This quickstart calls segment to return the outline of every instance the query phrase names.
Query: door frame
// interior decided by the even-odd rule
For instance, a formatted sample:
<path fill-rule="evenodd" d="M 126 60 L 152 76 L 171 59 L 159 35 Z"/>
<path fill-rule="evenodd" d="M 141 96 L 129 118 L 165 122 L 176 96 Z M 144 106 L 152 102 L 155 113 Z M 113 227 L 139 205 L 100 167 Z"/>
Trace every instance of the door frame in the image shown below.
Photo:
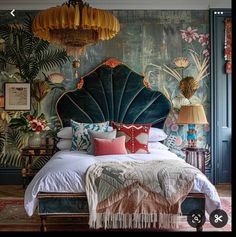
<path fill-rule="evenodd" d="M 213 53 L 218 50 L 216 45 L 215 42 L 215 37 L 216 37 L 215 33 L 216 23 L 215 19 L 218 17 L 222 16 L 222 14 L 215 14 L 215 12 L 224 12 L 225 17 L 226 16 L 231 16 L 232 18 L 232 12 L 230 8 L 211 8 L 209 14 L 210 12 L 210 32 L 211 52 L 210 73 L 211 95 L 211 120 L 210 118 L 211 123 L 210 127 L 211 135 L 211 139 L 210 137 L 211 143 L 211 179 L 214 185 L 217 181 L 217 162 L 218 156 L 216 155 L 217 153 L 217 136 L 218 132 L 217 119 L 217 92 L 216 94 L 217 85 L 216 80 L 214 80 L 216 77 L 216 61 L 217 63 L 216 57 L 216 53 Z"/>

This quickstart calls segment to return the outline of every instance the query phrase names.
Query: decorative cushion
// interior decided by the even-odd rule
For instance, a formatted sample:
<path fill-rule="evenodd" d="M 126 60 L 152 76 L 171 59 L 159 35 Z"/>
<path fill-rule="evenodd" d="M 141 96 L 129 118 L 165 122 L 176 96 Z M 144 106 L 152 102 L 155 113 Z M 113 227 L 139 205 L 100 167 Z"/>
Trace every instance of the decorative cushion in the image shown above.
<path fill-rule="evenodd" d="M 116 131 L 114 128 L 114 130 L 106 132 L 95 131 L 88 129 L 88 133 L 90 137 L 90 143 L 91 143 L 87 150 L 89 154 L 94 154 L 94 148 L 95 150 L 94 142 L 94 138 L 107 139 L 112 139 L 116 138 L 117 129 Z"/>
<path fill-rule="evenodd" d="M 126 143 L 125 143 L 128 153 L 148 153 L 148 141 L 151 124 L 124 124 L 120 123 L 112 122 L 113 128 L 118 130 L 117 131 L 117 137 L 125 135 L 126 139 Z"/>
<path fill-rule="evenodd" d="M 71 150 L 72 143 L 72 139 L 60 139 L 60 141 L 56 144 L 58 145 L 56 145 L 59 150 Z"/>
<path fill-rule="evenodd" d="M 162 141 L 166 139 L 168 135 L 164 132 L 164 130 L 159 128 L 151 127 L 150 129 L 149 136 L 149 140 L 147 141 L 152 142 L 157 142 Z"/>
<path fill-rule="evenodd" d="M 73 135 L 72 131 L 72 127 L 64 127 L 57 133 L 57 137 L 59 138 L 66 139 L 72 139 Z"/>
<path fill-rule="evenodd" d="M 83 150 L 87 151 L 88 148 L 90 144 L 90 141 L 87 129 L 93 130 L 96 131 L 108 131 L 109 121 L 104 122 L 100 123 L 79 123 L 73 120 L 71 120 L 71 124 L 73 133 L 72 144 L 71 150 Z"/>
<path fill-rule="evenodd" d="M 106 155 L 121 154 L 127 154 L 127 151 L 125 145 L 125 136 L 120 136 L 120 137 L 113 139 L 106 139 L 94 138 L 95 150 L 94 156 Z"/>

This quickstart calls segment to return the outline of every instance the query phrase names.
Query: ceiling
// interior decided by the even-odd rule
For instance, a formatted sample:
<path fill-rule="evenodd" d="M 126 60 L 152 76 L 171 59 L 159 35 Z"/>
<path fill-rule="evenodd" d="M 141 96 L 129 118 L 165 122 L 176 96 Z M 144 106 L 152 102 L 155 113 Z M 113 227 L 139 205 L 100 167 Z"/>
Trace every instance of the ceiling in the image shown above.
<path fill-rule="evenodd" d="M 165 10 L 172 9 L 180 10 L 193 9 L 198 9 L 221 8 L 231 8 L 231 0 L 87 0 L 86 2 L 90 4 L 90 6 L 105 9 L 144 9 L 148 10 L 148 9 L 152 10 L 157 9 L 167 9 Z M 1 5 L 0 10 L 10 10 L 14 9 L 19 10 L 33 10 L 44 9 L 53 6 L 60 5 L 67 0 L 58 0 L 0 0 Z"/>

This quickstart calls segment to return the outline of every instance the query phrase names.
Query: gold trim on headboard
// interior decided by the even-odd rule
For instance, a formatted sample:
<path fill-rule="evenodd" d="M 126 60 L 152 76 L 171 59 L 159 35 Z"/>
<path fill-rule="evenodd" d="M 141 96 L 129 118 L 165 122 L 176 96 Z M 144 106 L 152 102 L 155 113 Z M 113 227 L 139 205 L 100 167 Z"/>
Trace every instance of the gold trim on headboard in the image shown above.
<path fill-rule="evenodd" d="M 57 100 L 56 103 L 56 114 L 60 123 L 61 127 L 63 127 L 63 123 L 60 117 L 57 109 L 57 105 L 60 100 L 65 94 L 69 92 L 73 92 L 79 89 L 83 88 L 84 82 L 84 78 L 86 77 L 95 71 L 100 67 L 103 65 L 106 65 L 112 68 L 114 68 L 119 65 L 122 64 L 128 68 L 135 73 L 143 77 L 143 84 L 146 89 L 152 90 L 152 89 L 149 82 L 144 76 L 143 74 L 137 72 L 130 67 L 126 64 L 115 58 L 110 58 L 100 64 L 92 70 L 80 78 L 80 80 L 77 84 L 76 88 L 74 89 L 65 91 Z M 171 101 L 170 98 L 169 98 L 162 93 L 170 103 L 170 110 L 167 116 L 168 117 L 173 108 L 172 106 L 173 106 Z"/>
<path fill-rule="evenodd" d="M 110 66 L 112 68 L 114 68 L 119 65 L 122 64 L 121 61 L 117 60 L 119 59 L 113 58 L 108 59 L 107 62 L 106 60 L 104 64 Z"/>

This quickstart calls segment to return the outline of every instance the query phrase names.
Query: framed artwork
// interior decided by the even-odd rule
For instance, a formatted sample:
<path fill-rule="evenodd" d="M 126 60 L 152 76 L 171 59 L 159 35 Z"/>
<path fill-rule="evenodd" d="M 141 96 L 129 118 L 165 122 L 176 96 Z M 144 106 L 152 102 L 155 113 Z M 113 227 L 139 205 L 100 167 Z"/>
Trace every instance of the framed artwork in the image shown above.
<path fill-rule="evenodd" d="M 25 111 L 30 110 L 31 105 L 30 96 L 31 92 L 30 91 L 30 83 L 5 83 L 5 110 L 21 110 Z"/>

